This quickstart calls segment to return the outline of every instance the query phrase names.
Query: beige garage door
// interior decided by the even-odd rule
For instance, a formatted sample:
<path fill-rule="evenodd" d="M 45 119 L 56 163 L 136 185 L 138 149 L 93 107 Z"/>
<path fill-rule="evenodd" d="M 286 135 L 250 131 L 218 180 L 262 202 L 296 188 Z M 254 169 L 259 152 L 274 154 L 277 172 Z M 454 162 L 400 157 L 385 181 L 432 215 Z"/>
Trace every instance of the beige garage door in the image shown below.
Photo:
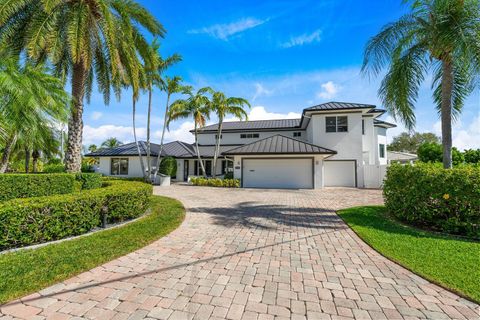
<path fill-rule="evenodd" d="M 296 159 L 278 158 L 273 159 L 243 159 L 243 187 L 260 188 L 291 189 L 306 189 L 313 188 L 313 159 L 309 158 Z"/>
<path fill-rule="evenodd" d="M 324 186 L 329 187 L 356 187 L 356 182 L 355 184 L 356 174 L 355 161 L 348 160 L 342 161 L 334 161 L 324 161 Z"/>

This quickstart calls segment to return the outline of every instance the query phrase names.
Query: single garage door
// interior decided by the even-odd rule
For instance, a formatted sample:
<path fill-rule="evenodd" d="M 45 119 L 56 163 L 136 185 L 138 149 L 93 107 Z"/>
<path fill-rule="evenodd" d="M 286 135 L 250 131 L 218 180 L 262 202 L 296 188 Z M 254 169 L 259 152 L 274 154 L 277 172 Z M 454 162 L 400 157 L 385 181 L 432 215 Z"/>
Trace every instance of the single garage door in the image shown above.
<path fill-rule="evenodd" d="M 313 188 L 313 159 L 304 158 L 300 159 L 286 159 L 277 158 L 273 159 L 243 159 L 243 187 L 260 188 L 300 189 L 309 188 Z"/>
<path fill-rule="evenodd" d="M 346 160 L 344 161 L 324 161 L 324 186 L 329 187 L 355 187 L 356 185 L 355 181 L 356 175 L 355 161 Z"/>

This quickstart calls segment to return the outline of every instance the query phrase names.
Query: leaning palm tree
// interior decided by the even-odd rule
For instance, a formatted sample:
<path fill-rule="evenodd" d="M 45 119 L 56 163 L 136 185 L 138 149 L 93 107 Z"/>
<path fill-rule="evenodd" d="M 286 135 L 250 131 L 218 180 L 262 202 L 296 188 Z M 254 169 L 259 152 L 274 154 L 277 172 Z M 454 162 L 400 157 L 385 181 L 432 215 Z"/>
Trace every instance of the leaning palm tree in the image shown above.
<path fill-rule="evenodd" d="M 156 169 L 153 176 L 153 180 L 154 182 L 159 171 L 161 160 L 161 155 L 163 151 L 164 139 L 166 129 L 169 122 L 169 117 L 170 111 L 169 107 L 170 99 L 172 94 L 184 92 L 188 93 L 188 89 L 185 91 L 187 87 L 181 84 L 183 78 L 176 76 L 172 78 L 166 77 L 162 82 L 162 90 L 166 92 L 167 96 L 165 109 L 164 120 L 161 137 L 160 146 L 155 165 Z"/>
<path fill-rule="evenodd" d="M 217 159 L 219 155 L 220 145 L 222 134 L 223 121 L 227 115 L 232 115 L 237 118 L 241 120 L 249 118 L 244 108 L 246 106 L 250 107 L 249 103 L 246 99 L 235 97 L 226 97 L 225 93 L 219 92 L 215 92 L 212 97 L 211 106 L 212 104 L 212 111 L 215 112 L 218 118 L 218 128 L 217 132 L 213 163 L 213 174 L 215 177 L 217 170 L 216 172 Z"/>
<path fill-rule="evenodd" d="M 465 99 L 475 87 L 475 79 L 480 73 L 480 0 L 418 0 L 411 2 L 412 12 L 405 15 L 396 22 L 386 25 L 366 46 L 362 72 L 377 75 L 388 65 L 388 70 L 380 86 L 379 95 L 388 111 L 396 118 L 400 118 L 409 129 L 413 129 L 416 121 L 414 111 L 420 86 L 430 72 L 433 72 L 432 88 L 434 89 L 433 98 L 441 117 L 442 128 L 443 162 L 444 168 L 452 168 L 452 119 L 458 116 L 462 109 Z"/>
<path fill-rule="evenodd" d="M 72 86 L 71 91 L 73 100 L 68 127 L 68 142 L 65 158 L 67 171 L 79 172 L 81 168 L 81 159 L 84 99 L 89 100 L 94 82 L 102 93 L 106 104 L 108 104 L 112 88 L 119 100 L 121 90 L 125 83 L 135 88 L 139 87 L 139 71 L 141 67 L 140 59 L 146 60 L 148 53 L 148 44 L 141 31 L 145 30 L 155 36 L 163 36 L 164 30 L 161 24 L 142 6 L 131 0 L 74 0 L 70 1 L 60 0 L 8 0 L 0 4 L 0 47 L 12 48 L 18 53 L 24 52 L 28 58 L 37 61 L 48 59 L 54 67 L 56 74 L 69 79 Z"/>
<path fill-rule="evenodd" d="M 186 99 L 181 99 L 177 100 L 171 105 L 167 124 L 167 128 L 172 120 L 173 121 L 178 119 L 193 118 L 194 124 L 194 130 L 195 142 L 197 157 L 201 167 L 204 177 L 207 177 L 204 164 L 201 158 L 198 141 L 198 129 L 204 127 L 210 116 L 211 110 L 211 103 L 209 98 L 206 94 L 213 94 L 213 90 L 209 87 L 205 87 L 200 89 L 194 94 L 191 87 L 186 87 L 184 92 L 190 96 Z"/>
<path fill-rule="evenodd" d="M 122 145 L 124 143 L 118 140 L 118 139 L 114 137 L 110 137 L 101 143 L 100 148 L 114 148 Z"/>
<path fill-rule="evenodd" d="M 145 88 L 148 92 L 147 126 L 147 146 L 146 146 L 148 173 L 151 180 L 152 176 L 152 169 L 150 157 L 151 157 L 151 142 L 150 140 L 151 132 L 152 96 L 154 87 L 157 87 L 166 92 L 167 82 L 161 75 L 170 67 L 181 60 L 181 56 L 177 54 L 174 54 L 164 59 L 159 53 L 160 46 L 156 38 L 149 47 L 150 52 L 149 59 L 145 61 L 144 65 L 145 81 Z M 167 106 L 165 114 L 168 114 L 168 104 L 169 94 L 167 91 Z M 163 133 L 162 136 L 161 150 L 163 147 Z M 164 128 L 165 126 L 166 118 L 164 121 Z M 155 172 L 154 176 L 156 176 Z"/>
<path fill-rule="evenodd" d="M 56 123 L 66 121 L 68 109 L 64 106 L 68 105 L 69 97 L 63 89 L 63 83 L 57 78 L 48 74 L 44 65 L 27 63 L 21 64 L 19 58 L 6 52 L 0 52 L 0 126 L 2 134 L 1 139 L 3 146 L 3 152 L 0 162 L 0 173 L 5 173 L 10 157 L 19 139 L 26 141 L 35 141 L 35 145 L 39 146 L 39 133 L 50 130 Z"/>

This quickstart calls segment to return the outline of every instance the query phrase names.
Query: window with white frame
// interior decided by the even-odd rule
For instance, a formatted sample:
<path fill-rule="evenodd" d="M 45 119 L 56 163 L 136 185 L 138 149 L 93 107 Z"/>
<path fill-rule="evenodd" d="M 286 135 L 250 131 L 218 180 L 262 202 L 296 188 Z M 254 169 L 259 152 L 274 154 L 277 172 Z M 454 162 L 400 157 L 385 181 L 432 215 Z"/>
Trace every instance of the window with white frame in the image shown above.
<path fill-rule="evenodd" d="M 379 157 L 381 158 L 385 158 L 385 144 L 379 144 Z"/>
<path fill-rule="evenodd" d="M 326 132 L 348 132 L 348 117 L 346 116 L 329 116 L 331 117 L 326 117 Z"/>

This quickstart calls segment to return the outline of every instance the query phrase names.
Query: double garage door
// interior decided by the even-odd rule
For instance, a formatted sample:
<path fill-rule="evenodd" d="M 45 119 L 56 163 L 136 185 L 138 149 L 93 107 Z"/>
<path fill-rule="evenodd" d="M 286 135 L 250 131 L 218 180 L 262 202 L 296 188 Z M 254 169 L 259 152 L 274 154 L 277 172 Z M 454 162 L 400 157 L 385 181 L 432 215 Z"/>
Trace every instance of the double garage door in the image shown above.
<path fill-rule="evenodd" d="M 309 189 L 314 188 L 313 158 L 270 158 L 268 159 L 243 159 L 243 174 L 242 179 L 243 183 L 243 187 L 252 188 L 303 189 Z M 324 186 L 329 187 L 356 187 L 356 166 L 355 161 L 348 160 L 328 161 L 324 161 Z"/>
<path fill-rule="evenodd" d="M 267 188 L 304 189 L 313 188 L 313 158 L 297 158 L 293 159 L 283 158 L 277 158 L 273 159 L 243 159 L 243 187 L 252 188 Z"/>

